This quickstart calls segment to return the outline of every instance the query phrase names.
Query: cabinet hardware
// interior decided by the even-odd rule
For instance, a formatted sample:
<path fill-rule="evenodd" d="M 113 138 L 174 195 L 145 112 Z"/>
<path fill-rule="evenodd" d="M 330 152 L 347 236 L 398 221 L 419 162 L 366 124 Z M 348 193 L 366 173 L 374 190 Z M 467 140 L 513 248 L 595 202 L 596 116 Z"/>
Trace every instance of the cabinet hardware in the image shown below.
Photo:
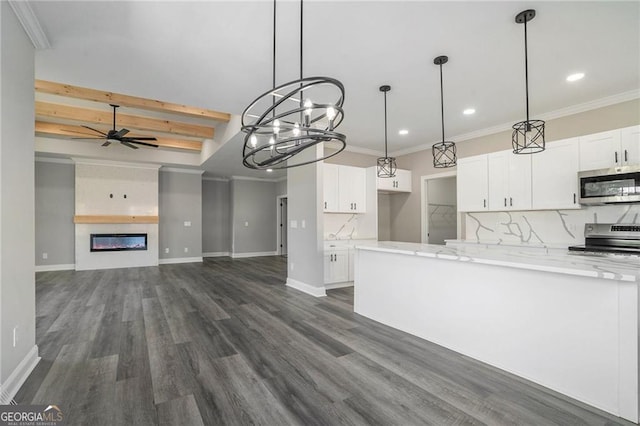
<path fill-rule="evenodd" d="M 483 199 L 483 207 L 487 208 L 486 207 L 486 199 Z"/>
<path fill-rule="evenodd" d="M 325 200 L 324 204 L 324 208 L 327 209 L 327 203 Z"/>
<path fill-rule="evenodd" d="M 505 196 L 504 201 L 504 205 L 506 208 L 507 204 L 507 200 Z"/>
<path fill-rule="evenodd" d="M 576 193 L 573 193 L 573 204 L 576 204 Z"/>
<path fill-rule="evenodd" d="M 512 207 L 513 205 L 513 201 L 511 197 L 509 198 L 510 202 L 510 206 Z"/>
<path fill-rule="evenodd" d="M 615 162 L 617 165 L 618 161 L 618 153 L 616 150 L 615 155 Z"/>
<path fill-rule="evenodd" d="M 628 160 L 628 153 L 626 149 L 624 151 L 624 161 L 627 162 Z"/>
<path fill-rule="evenodd" d="M 357 203 L 354 203 L 354 210 L 357 210 Z"/>

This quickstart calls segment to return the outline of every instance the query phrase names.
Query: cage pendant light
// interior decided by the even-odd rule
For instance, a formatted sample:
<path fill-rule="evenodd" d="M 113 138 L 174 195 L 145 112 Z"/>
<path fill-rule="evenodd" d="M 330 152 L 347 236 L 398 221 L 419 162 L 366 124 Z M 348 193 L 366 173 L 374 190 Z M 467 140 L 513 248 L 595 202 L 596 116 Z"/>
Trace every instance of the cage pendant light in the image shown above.
<path fill-rule="evenodd" d="M 387 94 L 392 88 L 388 85 L 382 85 L 379 89 L 384 95 L 384 109 L 385 147 L 385 156 L 377 159 L 377 176 L 381 178 L 390 178 L 395 177 L 397 168 L 396 163 L 396 158 L 388 156 L 387 145 L 388 145 L 387 138 Z"/>
<path fill-rule="evenodd" d="M 531 154 L 543 151 L 545 148 L 545 122 L 541 120 L 530 120 L 529 111 L 528 69 L 527 32 L 527 22 L 531 21 L 536 15 L 535 10 L 530 9 L 519 13 L 515 18 L 516 23 L 524 24 L 525 79 L 526 95 L 526 120 L 517 123 L 513 125 L 512 142 L 513 154 Z"/>
<path fill-rule="evenodd" d="M 441 108 L 442 140 L 442 141 L 432 145 L 433 165 L 436 168 L 447 168 L 456 166 L 457 161 L 456 146 L 454 142 L 449 141 L 445 141 L 444 120 L 443 82 L 443 78 L 442 65 L 448 62 L 448 56 L 439 56 L 434 59 L 434 64 L 438 65 L 440 69 Z"/>
<path fill-rule="evenodd" d="M 343 84 L 334 78 L 321 76 L 315 77 L 303 77 L 303 0 L 300 1 L 300 79 L 275 87 L 275 62 L 276 0 L 274 0 L 273 47 L 273 88 L 256 98 L 242 113 L 242 130 L 245 134 L 243 152 L 243 165 L 249 168 L 262 170 L 291 168 L 321 161 L 338 154 L 346 147 L 346 135 L 334 131 L 344 119 L 343 105 L 345 92 Z M 302 160 L 298 154 L 320 143 L 324 143 L 326 147 L 334 149 L 309 159 L 306 155 Z"/>

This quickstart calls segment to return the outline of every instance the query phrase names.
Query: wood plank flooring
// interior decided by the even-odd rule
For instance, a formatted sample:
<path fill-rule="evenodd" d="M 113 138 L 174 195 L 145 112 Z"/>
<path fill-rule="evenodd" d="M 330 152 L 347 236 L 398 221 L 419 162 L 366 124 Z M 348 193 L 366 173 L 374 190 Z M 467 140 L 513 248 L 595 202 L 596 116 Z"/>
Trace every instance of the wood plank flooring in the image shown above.
<path fill-rule="evenodd" d="M 353 313 L 353 288 L 332 290 L 326 298 L 315 298 L 285 287 L 286 259 L 277 257 L 245 259 L 212 258 L 201 264 L 162 265 L 158 267 L 76 272 L 70 271 L 38 273 L 36 278 L 37 316 L 37 341 L 42 359 L 16 397 L 19 403 L 58 404 L 71 425 L 361 425 L 485 424 L 490 425 L 627 425 L 631 424 L 514 376 L 412 336 L 386 327 Z"/>

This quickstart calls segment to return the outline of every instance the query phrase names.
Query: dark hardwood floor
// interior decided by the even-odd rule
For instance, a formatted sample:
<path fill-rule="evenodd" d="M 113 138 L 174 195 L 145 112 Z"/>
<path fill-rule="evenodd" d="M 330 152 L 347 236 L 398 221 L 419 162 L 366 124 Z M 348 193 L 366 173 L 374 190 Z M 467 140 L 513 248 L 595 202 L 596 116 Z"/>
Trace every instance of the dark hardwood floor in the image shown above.
<path fill-rule="evenodd" d="M 58 404 L 71 425 L 234 425 L 255 424 L 274 425 L 295 424 L 314 425 L 369 424 L 392 425 L 452 424 L 523 425 L 598 425 L 631 424 L 504 372 L 409 335 L 381 325 L 353 313 L 353 288 L 334 290 L 325 298 L 315 298 L 285 287 L 286 259 L 277 257 L 232 260 L 228 258 L 206 259 L 203 264 L 166 265 L 158 267 L 79 272 L 46 272 L 37 274 L 37 341 L 42 359 L 16 397 L 19 403 Z"/>

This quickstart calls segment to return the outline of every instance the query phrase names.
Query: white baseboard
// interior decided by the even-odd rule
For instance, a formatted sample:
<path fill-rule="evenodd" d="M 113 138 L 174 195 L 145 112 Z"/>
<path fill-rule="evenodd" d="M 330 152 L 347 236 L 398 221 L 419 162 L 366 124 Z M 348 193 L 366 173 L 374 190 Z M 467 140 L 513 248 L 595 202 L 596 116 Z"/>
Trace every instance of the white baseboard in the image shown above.
<path fill-rule="evenodd" d="M 27 354 L 10 375 L 4 383 L 0 384 L 0 405 L 8 405 L 15 396 L 28 377 L 41 359 L 38 355 L 38 346 L 34 345 L 32 349 Z"/>
<path fill-rule="evenodd" d="M 325 287 L 316 287 L 287 277 L 286 286 L 287 286 L 303 292 L 311 295 L 315 297 L 322 297 L 326 295 Z"/>
<path fill-rule="evenodd" d="M 271 256 L 275 256 L 277 255 L 277 251 L 271 251 L 267 252 L 261 252 L 239 253 L 232 253 L 231 256 L 233 258 L 243 258 L 254 257 Z"/>
<path fill-rule="evenodd" d="M 230 256 L 230 254 L 227 250 L 227 252 L 209 252 L 203 253 L 203 257 L 226 257 Z"/>
<path fill-rule="evenodd" d="M 342 288 L 349 287 L 353 287 L 355 282 L 351 281 L 349 282 L 343 282 L 339 283 L 325 284 L 324 288 L 327 290 Z"/>
<path fill-rule="evenodd" d="M 35 268 L 35 272 L 59 271 L 68 270 L 75 270 L 75 264 L 60 264 L 56 265 L 36 265 Z"/>
<path fill-rule="evenodd" d="M 183 258 L 175 258 L 159 259 L 159 264 L 171 264 L 192 263 L 203 262 L 203 257 L 188 257 Z"/>

